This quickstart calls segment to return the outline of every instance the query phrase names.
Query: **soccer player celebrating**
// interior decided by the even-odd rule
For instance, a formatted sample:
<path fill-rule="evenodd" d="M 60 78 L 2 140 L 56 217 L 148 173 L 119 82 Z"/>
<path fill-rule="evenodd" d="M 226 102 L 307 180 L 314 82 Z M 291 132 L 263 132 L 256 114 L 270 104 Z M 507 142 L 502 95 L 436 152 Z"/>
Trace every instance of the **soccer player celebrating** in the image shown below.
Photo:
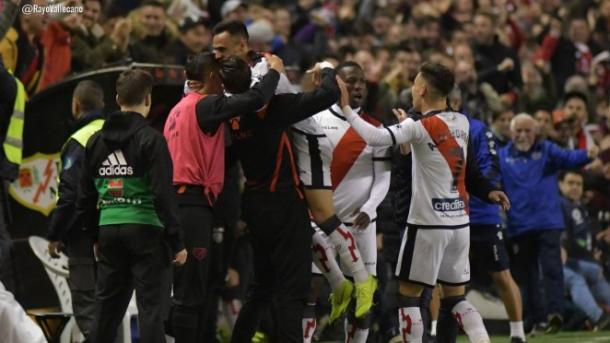
<path fill-rule="evenodd" d="M 320 149 L 327 149 L 328 145 L 324 143 L 325 137 L 324 132 L 311 117 L 293 125 L 293 130 L 300 179 L 304 187 L 307 204 L 317 226 L 328 236 L 328 240 L 337 248 L 340 260 L 354 277 L 355 286 L 343 277 L 340 272 L 326 273 L 333 290 L 331 319 L 335 320 L 348 308 L 355 287 L 356 298 L 356 305 L 355 316 L 359 318 L 369 311 L 372 306 L 373 295 L 377 287 L 376 279 L 369 274 L 364 264 L 352 233 L 341 221 L 337 216 L 333 203 L 332 186 L 330 176 L 330 165 L 326 154 Z M 251 83 L 256 83 L 267 73 L 268 67 L 265 58 L 250 50 L 248 44 L 248 33 L 244 23 L 233 21 L 225 21 L 214 27 L 213 48 L 216 58 L 221 60 L 231 56 L 239 57 L 250 65 L 253 79 Z M 292 93 L 292 88 L 287 78 L 282 73 L 275 94 Z M 304 141 L 297 137 L 299 133 L 307 133 L 306 148 L 298 142 Z M 328 67 L 332 67 L 329 62 L 318 66 L 318 70 Z M 338 271 L 338 267 L 331 270 Z"/>
<path fill-rule="evenodd" d="M 311 238 L 304 199 L 301 190 L 292 147 L 288 133 L 291 125 L 318 112 L 336 102 L 339 94 L 332 68 L 324 68 L 322 81 L 316 90 L 305 93 L 275 95 L 264 109 L 255 113 L 217 113 L 206 118 L 203 124 L 205 130 L 214 131 L 226 117 L 235 117 L 230 120 L 230 128 L 236 153 L 239 157 L 246 179 L 244 197 L 244 217 L 250 229 L 254 253 L 254 279 L 249 288 L 247 299 L 240 313 L 233 333 L 232 342 L 249 342 L 252 338 L 262 310 L 271 304 L 273 317 L 277 322 L 273 339 L 279 342 L 302 342 L 301 317 L 310 281 L 311 251 Z M 229 57 L 221 62 L 220 75 L 225 89 L 233 94 L 241 94 L 249 90 L 250 80 L 250 68 L 241 58 Z M 279 72 L 270 70 L 269 75 L 279 80 Z M 269 57 L 270 63 L 282 62 L 276 57 Z M 284 111 L 289 105 L 293 111 Z"/>
<path fill-rule="evenodd" d="M 351 272 L 341 260 L 342 267 L 347 274 L 352 274 L 357 283 L 366 280 L 367 274 L 376 275 L 377 248 L 376 231 L 376 210 L 388 191 L 390 180 L 390 150 L 386 147 L 374 147 L 367 145 L 364 141 L 350 126 L 341 113 L 341 108 L 337 103 L 322 112 L 317 114 L 314 118 L 326 137 L 325 141 L 330 147 L 320 150 L 328 155 L 332 184 L 334 205 L 336 206 L 338 218 L 349 227 L 366 268 L 361 275 Z M 346 62 L 337 66 L 337 73 L 346 84 L 350 100 L 350 107 L 357 113 L 361 113 L 362 118 L 376 126 L 381 126 L 381 123 L 360 110 L 366 98 L 367 91 L 364 70 L 355 62 Z M 346 327 L 346 335 L 352 343 L 366 342 L 370 324 L 370 317 L 357 311 L 350 313 Z M 316 149 L 311 147 L 311 142 L 317 142 L 314 135 L 301 132 L 296 130 L 295 143 L 299 152 L 299 142 L 308 144 L 310 165 L 315 163 Z M 330 280 L 336 279 L 338 274 L 342 278 L 342 270 L 334 270 L 331 259 L 335 258 L 331 251 L 332 256 L 321 256 L 329 260 L 320 261 L 321 269 Z M 314 234 L 314 243 L 323 246 L 326 235 L 320 230 Z M 336 319 L 333 315 L 338 311 L 332 311 L 330 320 Z M 354 260 L 349 255 L 349 261 Z"/>
<path fill-rule="evenodd" d="M 381 146 L 410 143 L 413 156 L 413 195 L 408 220 L 408 228 L 403 240 L 396 272 L 400 280 L 401 307 L 399 313 L 402 338 L 406 342 L 421 342 L 424 329 L 419 308 L 419 298 L 424 287 L 433 287 L 437 282 L 441 284 L 443 297 L 441 306 L 449 309 L 457 318 L 472 342 L 481 343 L 490 342 L 480 314 L 464 298 L 465 284 L 469 282 L 470 272 L 468 256 L 469 250 L 469 234 L 468 195 L 465 182 L 466 172 L 479 173 L 475 168 L 467 168 L 469 126 L 467 118 L 463 115 L 446 109 L 446 99 L 454 84 L 454 76 L 448 68 L 436 63 L 426 63 L 421 66 L 412 90 L 414 108 L 424 116 L 420 121 L 406 119 L 402 123 L 386 128 L 375 128 L 351 110 L 347 90 L 342 89 L 341 105 L 346 118 L 359 135 L 370 145 Z M 509 207 L 509 201 L 504 193 L 494 188 L 486 178 L 479 177 L 480 181 L 470 190 L 476 195 L 483 199 L 502 204 L 505 209 Z"/>

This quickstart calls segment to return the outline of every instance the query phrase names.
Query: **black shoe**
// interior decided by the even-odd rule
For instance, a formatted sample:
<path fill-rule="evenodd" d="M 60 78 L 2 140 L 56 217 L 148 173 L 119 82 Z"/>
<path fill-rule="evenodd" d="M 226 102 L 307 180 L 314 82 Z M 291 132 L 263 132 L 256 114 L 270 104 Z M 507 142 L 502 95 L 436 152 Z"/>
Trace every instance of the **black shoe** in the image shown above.
<path fill-rule="evenodd" d="M 554 334 L 558 332 L 561 328 L 563 323 L 563 319 L 561 315 L 555 313 L 549 315 L 548 324 L 546 331 L 547 334 Z"/>
<path fill-rule="evenodd" d="M 594 331 L 601 331 L 606 330 L 610 328 L 610 315 L 606 313 L 603 313 L 595 325 Z"/>
<path fill-rule="evenodd" d="M 542 335 L 546 332 L 548 328 L 548 324 L 543 322 L 538 323 L 534 324 L 531 330 L 527 335 L 529 337 L 533 337 L 537 336 Z"/>
<path fill-rule="evenodd" d="M 511 343 L 526 343 L 526 340 L 519 337 L 511 337 Z"/>

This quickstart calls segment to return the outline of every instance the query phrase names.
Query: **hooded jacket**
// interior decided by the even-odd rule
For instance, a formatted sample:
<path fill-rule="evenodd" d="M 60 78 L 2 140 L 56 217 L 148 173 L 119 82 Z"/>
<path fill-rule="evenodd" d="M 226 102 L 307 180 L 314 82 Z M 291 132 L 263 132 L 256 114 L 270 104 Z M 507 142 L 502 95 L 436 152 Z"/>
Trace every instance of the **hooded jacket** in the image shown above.
<path fill-rule="evenodd" d="M 85 228 L 96 230 L 98 226 L 102 228 L 107 225 L 136 224 L 146 225 L 160 229 L 165 229 L 166 238 L 175 253 L 184 247 L 179 235 L 179 226 L 177 216 L 178 211 L 175 191 L 172 185 L 172 163 L 166 142 L 161 133 L 150 127 L 143 116 L 134 112 L 116 112 L 109 115 L 101 131 L 92 136 L 87 145 L 83 166 L 83 173 L 77 207 L 83 216 Z"/>

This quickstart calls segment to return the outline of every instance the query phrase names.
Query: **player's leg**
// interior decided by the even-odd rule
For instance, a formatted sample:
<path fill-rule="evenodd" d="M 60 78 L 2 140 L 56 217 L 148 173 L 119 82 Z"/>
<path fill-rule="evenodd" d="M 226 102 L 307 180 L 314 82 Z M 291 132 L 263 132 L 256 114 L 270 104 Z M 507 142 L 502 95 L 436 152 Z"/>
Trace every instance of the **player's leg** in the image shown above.
<path fill-rule="evenodd" d="M 505 306 L 510 322 L 510 336 L 519 338 L 525 341 L 525 336 L 523 324 L 522 310 L 521 293 L 511 274 L 509 269 L 497 272 L 491 272 L 492 279 Z"/>
<path fill-rule="evenodd" d="M 296 193 L 280 197 L 287 200 L 277 203 L 276 210 L 285 210 L 282 226 L 274 234 L 275 244 L 270 252 L 272 268 L 275 272 L 275 285 L 274 303 L 278 342 L 302 342 L 303 333 L 302 326 L 302 317 L 311 284 L 311 267 L 312 261 L 311 242 L 311 228 L 308 220 L 305 204 L 298 200 Z M 291 196 L 295 202 L 291 206 L 287 206 Z"/>
<path fill-rule="evenodd" d="M 353 311 L 353 315 L 348 316 L 348 324 L 346 327 L 346 337 L 351 331 L 353 338 L 352 342 L 357 343 L 362 342 L 366 342 L 368 335 L 370 324 L 370 310 L 372 306 L 372 301 L 377 285 L 374 278 L 377 274 L 377 246 L 376 223 L 372 222 L 364 229 L 349 228 L 355 239 L 357 248 L 360 249 L 361 259 L 367 271 L 371 276 L 370 280 L 374 282 L 355 282 L 356 304 Z M 341 261 L 342 270 L 346 270 L 346 274 L 350 275 L 351 271 L 346 268 L 343 261 Z M 360 299 L 371 299 L 371 303 L 363 303 Z"/>
<path fill-rule="evenodd" d="M 440 301 L 440 287 L 435 287 L 432 294 L 432 299 L 430 303 L 431 325 L 430 332 L 431 336 L 436 337 L 437 335 L 437 328 L 439 319 Z"/>
<path fill-rule="evenodd" d="M 399 288 L 399 310 L 398 317 L 400 328 L 400 334 L 404 343 L 409 342 L 419 343 L 423 341 L 424 329 L 424 325 L 420 308 L 421 296 L 424 286 L 406 281 L 400 281 Z"/>
<path fill-rule="evenodd" d="M 339 289 L 347 280 L 343 274 L 336 260 L 336 252 L 334 246 L 330 243 L 327 235 L 318 228 L 316 227 L 311 231 L 313 232 L 312 239 L 313 261 L 315 268 L 315 272 L 318 274 L 322 274 L 328 281 L 332 290 Z"/>
<path fill-rule="evenodd" d="M 350 303 L 354 289 L 353 283 L 345 278 L 335 258 L 336 254 L 335 250 L 325 233 L 316 228 L 312 237 L 313 257 L 314 266 L 312 268 L 315 274 L 323 274 L 329 282 L 332 290 L 331 299 L 331 303 L 332 307 L 329 322 L 332 323 L 342 315 L 348 307 Z"/>
<path fill-rule="evenodd" d="M 440 296 L 440 285 L 436 288 L 438 291 L 439 300 L 438 319 L 436 329 L 436 338 L 438 342 L 453 343 L 457 342 L 457 337 L 459 333 L 459 328 L 458 323 L 452 312 L 452 307 L 450 303 L 446 301 L 444 303 Z"/>
<path fill-rule="evenodd" d="M 126 236 L 130 243 L 125 245 L 129 248 L 131 273 L 133 276 L 138 313 L 138 323 L 141 342 L 165 343 L 164 322 L 169 301 L 170 289 L 171 261 L 173 256 L 163 237 L 163 232 L 155 227 L 144 225 L 125 225 L 133 232 Z M 125 229 L 125 233 L 130 232 Z"/>
<path fill-rule="evenodd" d="M 477 310 L 465 299 L 465 286 L 470 280 L 470 264 L 468 256 L 470 245 L 470 229 L 467 227 L 457 229 L 445 230 L 451 237 L 447 245 L 443 256 L 438 275 L 438 281 L 441 285 L 442 296 L 441 303 L 441 311 L 449 312 L 457 319 L 458 323 L 467 334 L 471 342 L 476 343 L 488 343 L 490 341 L 481 316 Z M 439 334 L 443 328 L 439 327 Z"/>
<path fill-rule="evenodd" d="M 373 303 L 373 296 L 377 285 L 376 281 L 367 268 L 358 247 L 354 233 L 343 224 L 336 215 L 332 201 L 332 191 L 325 189 L 310 189 L 305 191 L 310 210 L 318 226 L 327 236 L 330 244 L 334 247 L 338 253 L 341 264 L 346 272 L 354 278 L 356 289 L 361 291 L 356 292 L 356 317 L 359 318 L 369 311 Z M 345 309 L 347 304 L 341 299 L 347 299 L 339 294 L 333 294 L 333 307 L 338 306 L 337 310 L 333 311 L 338 317 L 341 313 L 340 309 Z M 345 293 L 345 290 L 333 289 L 333 293 Z"/>
<path fill-rule="evenodd" d="M 368 312 L 363 316 L 359 318 L 355 317 L 353 308 L 351 308 L 348 313 L 348 316 L 344 322 L 345 342 L 350 343 L 366 343 L 368 336 L 372 320 L 372 312 Z"/>
<path fill-rule="evenodd" d="M 320 229 L 328 236 L 329 240 L 336 248 L 341 262 L 352 275 L 356 283 L 366 282 L 370 276 L 362 260 L 361 255 L 352 232 L 341 222 L 337 216 L 333 203 L 333 198 L 332 190 L 328 189 L 306 189 L 305 193 L 309 208 L 315 221 Z"/>
<path fill-rule="evenodd" d="M 548 317 L 548 326 L 547 333 L 555 333 L 560 330 L 563 323 L 563 310 L 564 296 L 563 271 L 560 252 L 560 240 L 561 230 L 547 230 L 540 233 L 538 240 L 538 246 L 539 260 L 544 288 L 546 293 Z"/>
<path fill-rule="evenodd" d="M 265 203 L 266 195 L 245 192 L 243 197 L 244 209 L 244 219 L 248 224 L 253 255 L 253 278 L 248 287 L 243 305 L 237 318 L 231 339 L 231 343 L 251 342 L 264 311 L 268 310 L 272 300 L 275 276 L 275 272 L 273 269 L 271 252 L 274 227 L 270 219 L 280 214 L 273 213 L 274 205 Z"/>
<path fill-rule="evenodd" d="M 307 301 L 307 303 L 303 312 L 303 318 L 302 322 L 303 332 L 303 343 L 311 343 L 317 324 L 316 314 L 315 310 L 317 301 L 322 290 L 324 286 L 324 277 L 319 273 L 312 273 L 311 283 L 309 295 Z M 316 271 L 318 271 L 316 267 Z"/>
<path fill-rule="evenodd" d="M 510 336 L 518 338 L 525 341 L 525 336 L 523 327 L 522 306 L 521 293 L 510 272 L 508 254 L 500 225 L 482 225 L 471 227 L 471 253 L 476 250 L 476 257 L 480 266 L 489 273 L 504 304 L 510 321 Z"/>
<path fill-rule="evenodd" d="M 208 257 L 214 219 L 214 215 L 211 207 L 202 204 L 196 205 L 181 203 L 179 207 L 180 221 L 185 245 L 188 255 L 186 263 L 180 267 L 174 268 L 173 284 L 173 308 L 171 321 L 176 343 L 195 343 L 202 337 L 203 329 L 200 324 L 203 320 L 209 285 L 209 267 L 210 255 Z M 183 199 L 184 195 L 179 195 L 179 200 Z"/>
<path fill-rule="evenodd" d="M 90 341 L 94 343 L 114 342 L 119 327 L 132 295 L 134 287 L 129 265 L 129 253 L 118 238 L 121 227 L 117 225 L 103 227 L 99 234 L 98 247 L 98 264 L 96 286 L 96 303 L 94 320 L 91 332 Z"/>
<path fill-rule="evenodd" d="M 95 283 L 96 267 L 93 252 L 93 241 L 91 237 L 82 230 L 73 230 L 67 238 L 66 245 L 66 252 L 69 258 L 68 262 L 70 274 L 68 282 L 72 298 L 73 315 L 79 328 L 87 340 L 88 339 L 93 325 L 95 309 Z"/>
<path fill-rule="evenodd" d="M 399 316 L 400 332 L 404 342 L 422 342 L 424 330 L 420 308 L 421 293 L 426 286 L 431 288 L 435 285 L 445 248 L 448 242 L 447 235 L 443 230 L 437 230 L 421 229 L 411 225 L 406 231 L 402 241 L 396 272 L 400 281 L 399 288 Z"/>
<path fill-rule="evenodd" d="M 426 343 L 431 339 L 431 334 L 430 330 L 431 326 L 431 319 L 430 304 L 432 299 L 432 295 L 435 289 L 429 288 L 425 288 L 422 293 L 420 297 L 420 303 L 419 305 L 422 318 L 422 322 L 424 330 L 423 336 Z"/>
<path fill-rule="evenodd" d="M 524 325 L 527 331 L 533 333 L 541 329 L 546 330 L 546 312 L 540 298 L 543 297 L 540 290 L 542 287 L 539 281 L 539 263 L 531 263 L 539 258 L 536 251 L 536 242 L 535 235 L 530 233 L 509 238 L 507 247 L 509 253 L 511 273 L 520 289 L 522 298 Z"/>

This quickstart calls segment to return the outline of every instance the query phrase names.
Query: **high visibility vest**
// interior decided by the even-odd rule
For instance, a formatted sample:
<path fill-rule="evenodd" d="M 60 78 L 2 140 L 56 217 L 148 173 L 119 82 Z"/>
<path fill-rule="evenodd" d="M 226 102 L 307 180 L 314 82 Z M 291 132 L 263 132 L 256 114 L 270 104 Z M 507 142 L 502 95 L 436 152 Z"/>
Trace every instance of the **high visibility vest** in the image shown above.
<path fill-rule="evenodd" d="M 72 139 L 79 143 L 83 148 L 85 148 L 90 137 L 102 128 L 104 123 L 104 119 L 97 119 L 88 123 L 88 124 L 81 128 L 71 135 L 62 148 L 62 150 L 66 148 L 67 143 Z M 57 183 L 60 184 L 60 173 L 57 173 Z M 60 164 L 59 170 L 63 169 L 64 166 Z M 59 197 L 59 193 L 57 193 L 56 196 L 57 200 Z"/>
<path fill-rule="evenodd" d="M 72 134 L 70 138 L 76 141 L 84 148 L 85 148 L 90 137 L 102 128 L 104 123 L 104 119 L 97 119 L 92 121 Z"/>
<path fill-rule="evenodd" d="M 3 143 L 3 147 L 5 155 L 8 161 L 19 166 L 22 161 L 23 140 L 24 120 L 24 113 L 26 97 L 26 93 L 23 85 L 18 78 L 14 77 L 17 87 L 17 92 L 14 104 L 14 109 L 10 119 L 5 139 Z"/>

